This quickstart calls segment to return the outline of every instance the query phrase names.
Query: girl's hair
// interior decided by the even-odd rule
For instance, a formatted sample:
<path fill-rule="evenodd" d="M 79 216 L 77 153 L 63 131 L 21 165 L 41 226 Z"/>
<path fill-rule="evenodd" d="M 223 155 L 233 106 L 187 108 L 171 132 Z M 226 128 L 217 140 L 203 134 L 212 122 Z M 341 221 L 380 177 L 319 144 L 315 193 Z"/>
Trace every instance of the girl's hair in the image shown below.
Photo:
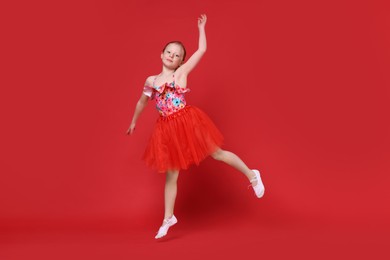
<path fill-rule="evenodd" d="M 182 61 L 184 61 L 186 54 L 186 50 L 182 42 L 178 41 L 170 41 L 172 42 L 168 42 L 164 47 L 162 51 L 163 52 L 164 52 L 166 48 L 169 44 L 174 44 L 172 43 L 177 44 L 178 44 L 182 47 L 183 51 L 183 57 Z"/>

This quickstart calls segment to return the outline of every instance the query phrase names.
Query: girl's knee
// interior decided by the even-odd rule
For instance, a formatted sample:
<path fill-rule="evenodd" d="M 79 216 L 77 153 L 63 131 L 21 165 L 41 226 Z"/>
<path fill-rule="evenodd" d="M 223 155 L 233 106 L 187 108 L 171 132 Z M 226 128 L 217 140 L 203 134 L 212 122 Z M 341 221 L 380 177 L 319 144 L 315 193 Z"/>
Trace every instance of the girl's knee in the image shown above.
<path fill-rule="evenodd" d="M 168 170 L 166 173 L 166 180 L 169 181 L 177 181 L 179 173 L 179 171 L 177 170 Z"/>
<path fill-rule="evenodd" d="M 223 156 L 224 152 L 225 151 L 219 148 L 215 151 L 215 152 L 210 155 L 216 160 L 221 160 Z"/>
<path fill-rule="evenodd" d="M 172 169 L 168 170 L 166 172 L 167 175 L 178 175 L 179 174 L 179 170 L 175 170 Z"/>

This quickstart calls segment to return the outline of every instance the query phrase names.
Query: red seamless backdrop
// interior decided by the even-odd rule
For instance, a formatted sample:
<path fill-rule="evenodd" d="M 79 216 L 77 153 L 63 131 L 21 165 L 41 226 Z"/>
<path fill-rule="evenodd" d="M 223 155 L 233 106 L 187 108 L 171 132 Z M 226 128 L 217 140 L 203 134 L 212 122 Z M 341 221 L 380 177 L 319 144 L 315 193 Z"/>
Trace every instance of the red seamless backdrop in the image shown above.
<path fill-rule="evenodd" d="M 101 259 L 117 259 L 164 256 L 194 258 L 220 256 L 236 258 L 245 256 L 256 257 L 255 248 L 270 259 L 300 258 L 315 259 L 343 259 L 351 257 L 386 259 L 390 225 L 389 195 L 390 151 L 389 121 L 390 17 L 385 1 L 285 1 L 218 0 L 160 1 L 83 1 L 9 1 L 0 3 L 2 44 L 1 55 L 1 115 L 0 250 L 1 259 Z M 246 178 L 234 169 L 209 157 L 198 166 L 180 173 L 175 213 L 180 222 L 170 232 L 164 243 L 156 243 L 153 238 L 163 217 L 164 176 L 147 168 L 140 160 L 158 114 L 151 101 L 141 116 L 133 136 L 125 135 L 146 77 L 161 72 L 160 52 L 167 41 L 180 40 L 186 45 L 188 57 L 196 50 L 198 42 L 197 17 L 206 12 L 207 52 L 188 79 L 187 103 L 200 107 L 211 117 L 225 137 L 224 149 L 234 152 L 252 168 L 260 168 L 266 188 L 264 199 L 256 200 Z"/>

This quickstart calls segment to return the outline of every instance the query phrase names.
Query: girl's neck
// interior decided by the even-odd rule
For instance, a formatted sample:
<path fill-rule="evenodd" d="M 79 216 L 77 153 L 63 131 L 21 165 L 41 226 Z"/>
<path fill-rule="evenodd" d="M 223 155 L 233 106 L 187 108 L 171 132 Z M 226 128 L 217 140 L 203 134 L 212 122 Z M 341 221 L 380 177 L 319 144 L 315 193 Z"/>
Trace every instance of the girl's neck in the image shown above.
<path fill-rule="evenodd" d="M 177 69 L 172 70 L 174 69 L 168 69 L 165 67 L 163 67 L 162 71 L 159 75 L 163 77 L 173 75 L 176 70 Z"/>

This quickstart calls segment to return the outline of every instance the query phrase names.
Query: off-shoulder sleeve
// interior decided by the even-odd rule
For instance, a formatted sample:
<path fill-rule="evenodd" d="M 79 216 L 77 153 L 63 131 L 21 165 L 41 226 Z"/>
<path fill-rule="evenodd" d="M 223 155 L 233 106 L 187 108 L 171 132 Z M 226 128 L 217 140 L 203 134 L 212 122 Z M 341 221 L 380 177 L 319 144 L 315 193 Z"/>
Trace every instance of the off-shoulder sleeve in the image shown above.
<path fill-rule="evenodd" d="M 143 89 L 143 94 L 144 94 L 149 97 L 151 97 L 153 92 L 153 87 L 146 85 L 145 85 Z"/>

